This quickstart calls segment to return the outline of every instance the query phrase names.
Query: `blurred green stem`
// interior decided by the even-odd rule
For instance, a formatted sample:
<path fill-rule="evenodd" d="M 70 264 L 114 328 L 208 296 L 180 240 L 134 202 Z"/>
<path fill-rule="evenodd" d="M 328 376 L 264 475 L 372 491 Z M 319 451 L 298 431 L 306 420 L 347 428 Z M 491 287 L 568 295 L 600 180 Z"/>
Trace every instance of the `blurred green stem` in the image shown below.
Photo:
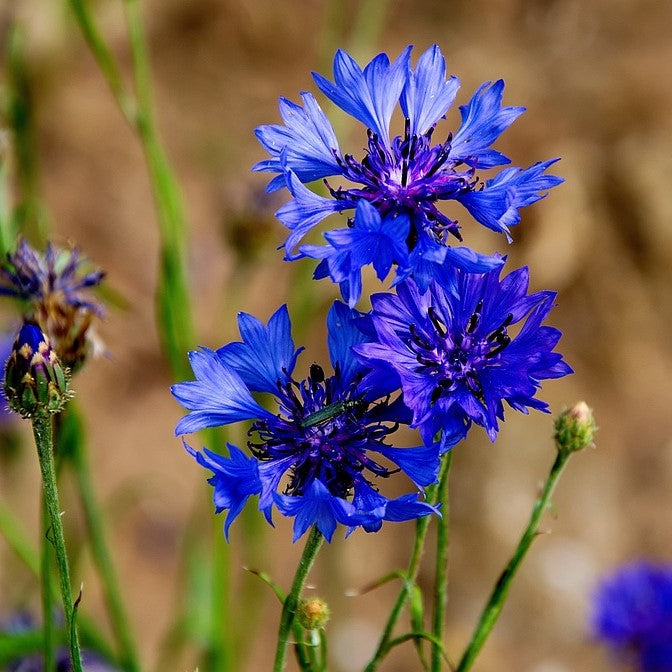
<path fill-rule="evenodd" d="M 310 570 L 323 543 L 324 537 L 314 525 L 310 532 L 296 571 L 290 592 L 284 600 L 279 629 L 275 660 L 273 670 L 275 672 L 281 672 L 285 668 L 287 647 L 290 633 L 293 628 L 296 611 L 298 607 L 300 598 Z"/>
<path fill-rule="evenodd" d="M 150 71 L 139 0 L 124 0 L 132 56 L 136 95 L 132 95 L 124 84 L 120 69 L 95 24 L 85 0 L 68 0 L 80 28 L 126 120 L 141 141 L 154 194 L 161 243 L 159 279 L 156 294 L 159 329 L 163 345 L 174 375 L 181 379 L 190 375 L 186 354 L 194 345 L 193 330 L 187 285 L 185 264 L 186 226 L 180 190 L 158 136 L 154 119 Z"/>
<path fill-rule="evenodd" d="M 91 478 L 91 473 L 81 420 L 75 406 L 70 404 L 59 417 L 60 422 L 57 426 L 56 446 L 62 447 L 61 429 L 68 423 L 69 445 L 65 451 L 71 461 L 87 526 L 93 559 L 99 574 L 110 620 L 120 651 L 120 666 L 128 672 L 138 672 L 140 668 L 136 647 L 123 603 L 119 583 L 106 539 L 104 518 L 97 500 Z"/>
<path fill-rule="evenodd" d="M 32 420 L 33 432 L 37 449 L 41 473 L 44 496 L 50 524 L 51 540 L 54 546 L 59 572 L 61 594 L 64 610 L 72 663 L 74 672 L 82 672 L 82 666 L 71 589 L 70 575 L 62 523 L 60 516 L 60 508 L 54 463 L 52 423 L 52 416 L 40 411 Z"/>
<path fill-rule="evenodd" d="M 2 242 L 3 252 L 13 248 L 16 224 L 21 232 L 31 240 L 42 240 L 47 227 L 47 216 L 39 195 L 39 163 L 36 140 L 34 112 L 31 92 L 25 57 L 26 38 L 23 30 L 16 25 L 10 35 L 8 42 L 7 75 L 8 83 L 8 94 L 5 112 L 13 135 L 13 145 L 18 186 L 18 201 L 16 207 L 16 220 L 8 219 L 2 231 Z"/>
<path fill-rule="evenodd" d="M 445 619 L 445 613 L 448 597 L 448 555 L 450 524 L 449 489 L 449 477 L 452 460 L 452 449 L 443 458 L 443 467 L 438 485 L 436 501 L 441 505 L 441 516 L 437 524 L 437 544 L 435 564 L 435 572 L 432 632 L 436 641 L 442 642 Z M 442 648 L 432 643 L 431 652 L 431 672 L 440 672 L 443 653 Z"/>
<path fill-rule="evenodd" d="M 521 538 L 514 554 L 499 578 L 482 613 L 469 644 L 454 672 L 465 672 L 470 669 L 495 624 L 501 612 L 513 579 L 526 554 L 537 535 L 540 520 L 549 503 L 550 498 L 558 480 L 572 453 L 567 451 L 558 451 L 555 459 L 543 488 L 535 502 L 529 523 Z"/>

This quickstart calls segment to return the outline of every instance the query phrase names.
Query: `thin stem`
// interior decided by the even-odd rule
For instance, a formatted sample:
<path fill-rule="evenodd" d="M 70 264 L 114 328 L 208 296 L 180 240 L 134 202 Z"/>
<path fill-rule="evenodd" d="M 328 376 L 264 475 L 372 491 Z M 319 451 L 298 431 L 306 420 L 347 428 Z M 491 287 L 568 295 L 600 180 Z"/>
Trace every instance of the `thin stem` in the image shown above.
<path fill-rule="evenodd" d="M 435 590 L 433 608 L 432 633 L 438 642 L 442 642 L 445 619 L 445 614 L 448 597 L 448 556 L 450 521 L 450 515 L 448 492 L 449 474 L 452 461 L 452 449 L 443 457 L 444 465 L 438 487 L 437 494 L 437 502 L 441 504 L 442 517 L 438 520 L 436 557 L 435 562 Z M 431 649 L 431 672 L 440 672 L 443 652 L 440 647 L 433 643 Z"/>
<path fill-rule="evenodd" d="M 41 557 L 41 594 L 43 618 L 43 642 L 44 672 L 56 672 L 56 634 L 54 626 L 54 605 L 51 564 L 52 548 L 48 536 L 50 525 L 44 494 L 41 499 L 42 540 Z"/>
<path fill-rule="evenodd" d="M 373 672 L 389 650 L 393 631 L 402 609 L 408 598 L 417 577 L 422 556 L 424 549 L 424 545 L 430 521 L 430 516 L 425 516 L 417 520 L 416 527 L 416 532 L 412 554 L 406 573 L 404 582 L 390 613 L 377 648 L 372 658 L 366 668 L 364 672 Z M 437 485 L 427 488 L 427 499 L 432 503 L 436 502 Z M 448 463 L 444 459 L 439 476 L 440 481 Z"/>
<path fill-rule="evenodd" d="M 140 668 L 137 652 L 125 608 L 122 601 L 119 583 L 106 539 L 104 519 L 96 497 L 92 482 L 88 456 L 80 428 L 78 426 L 68 453 L 72 460 L 81 502 L 89 534 L 93 559 L 97 567 L 112 627 L 120 649 L 120 666 L 129 672 L 137 672 Z M 75 414 L 75 407 L 70 407 L 64 411 L 71 423 L 80 423 L 79 419 Z M 57 445 L 61 445 L 57 437 Z"/>
<path fill-rule="evenodd" d="M 556 484 L 571 454 L 569 451 L 558 451 L 555 459 L 541 493 L 535 502 L 529 523 L 522 536 L 514 554 L 499 578 L 481 615 L 470 642 L 459 663 L 455 672 L 465 672 L 470 669 L 491 631 L 501 612 L 513 579 L 528 550 L 536 537 L 539 524 L 542 515 L 546 509 Z"/>
<path fill-rule="evenodd" d="M 302 555 L 299 562 L 290 592 L 284 600 L 279 629 L 276 653 L 273 672 L 281 672 L 285 668 L 287 647 L 300 597 L 309 573 L 324 539 L 315 525 L 311 530 Z"/>
<path fill-rule="evenodd" d="M 74 620 L 74 614 L 69 569 L 62 523 L 60 515 L 60 509 L 54 464 L 51 416 L 40 413 L 32 419 L 33 431 L 40 465 L 45 502 L 49 517 L 52 541 L 54 545 L 59 573 L 61 594 L 66 622 L 66 626 L 70 647 L 70 654 L 74 672 L 82 672 L 82 665 L 76 626 Z"/>
<path fill-rule="evenodd" d="M 100 69 L 103 74 L 124 117 L 130 126 L 135 130 L 136 124 L 136 107 L 132 96 L 128 91 L 125 85 L 120 71 L 111 52 L 97 29 L 84 0 L 69 0 L 69 4 L 86 41 Z"/>

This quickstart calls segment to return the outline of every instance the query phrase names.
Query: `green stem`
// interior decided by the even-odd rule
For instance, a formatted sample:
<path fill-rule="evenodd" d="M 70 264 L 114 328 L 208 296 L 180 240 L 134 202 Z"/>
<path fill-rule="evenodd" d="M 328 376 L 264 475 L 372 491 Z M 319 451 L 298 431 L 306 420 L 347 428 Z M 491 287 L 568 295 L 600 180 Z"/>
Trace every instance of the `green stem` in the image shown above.
<path fill-rule="evenodd" d="M 44 672 L 56 672 L 56 634 L 54 626 L 54 605 L 51 566 L 51 546 L 48 536 L 50 525 L 49 517 L 44 496 L 41 499 L 42 540 L 41 557 L 41 592 L 43 619 L 43 642 Z"/>
<path fill-rule="evenodd" d="M 430 521 L 430 516 L 425 516 L 417 520 L 416 527 L 416 532 L 412 554 L 406 573 L 404 582 L 390 613 L 375 653 L 365 669 L 365 672 L 373 672 L 390 649 L 393 631 L 398 619 L 415 583 L 424 549 L 424 545 Z M 427 499 L 432 502 L 436 502 L 437 485 L 427 488 Z M 443 460 L 439 480 L 446 469 L 447 461 Z"/>
<path fill-rule="evenodd" d="M 437 503 L 441 504 L 442 517 L 438 520 L 437 537 L 437 544 L 435 564 L 435 589 L 433 609 L 432 632 L 437 642 L 442 642 L 445 619 L 445 614 L 448 597 L 448 556 L 450 521 L 449 516 L 450 512 L 448 494 L 449 473 L 452 461 L 452 449 L 443 457 L 444 463 L 437 491 Z M 440 646 L 432 643 L 431 652 L 431 672 L 438 672 L 441 668 L 443 652 Z"/>
<path fill-rule="evenodd" d="M 82 666 L 73 605 L 69 569 L 62 523 L 60 515 L 60 507 L 56 482 L 53 451 L 52 421 L 50 415 L 40 413 L 32 419 L 33 431 L 37 449 L 42 478 L 43 490 L 59 572 L 61 594 L 65 616 L 72 664 L 74 672 L 82 672 Z"/>
<path fill-rule="evenodd" d="M 273 671 L 280 672 L 284 669 L 286 660 L 287 647 L 300 597 L 311 568 L 324 539 L 315 525 L 311 530 L 302 555 L 299 562 L 290 592 L 284 600 L 279 629 L 276 653 Z"/>
<path fill-rule="evenodd" d="M 542 491 L 535 502 L 529 523 L 522 536 L 514 554 L 499 578 L 482 613 L 469 644 L 454 672 L 465 672 L 469 670 L 489 635 L 501 612 L 513 579 L 518 569 L 536 536 L 541 517 L 547 507 L 556 484 L 571 454 L 568 450 L 558 452 Z"/>
<path fill-rule="evenodd" d="M 120 666 L 129 672 L 137 672 L 140 668 L 137 652 L 122 599 L 118 580 L 105 535 L 105 526 L 102 514 L 93 488 L 87 452 L 80 431 L 76 432 L 69 452 L 74 470 L 90 539 L 92 555 L 100 576 L 103 591 L 112 627 L 120 649 Z M 70 417 L 71 422 L 79 423 L 79 418 L 73 416 L 76 409 L 70 408 L 65 411 Z"/>

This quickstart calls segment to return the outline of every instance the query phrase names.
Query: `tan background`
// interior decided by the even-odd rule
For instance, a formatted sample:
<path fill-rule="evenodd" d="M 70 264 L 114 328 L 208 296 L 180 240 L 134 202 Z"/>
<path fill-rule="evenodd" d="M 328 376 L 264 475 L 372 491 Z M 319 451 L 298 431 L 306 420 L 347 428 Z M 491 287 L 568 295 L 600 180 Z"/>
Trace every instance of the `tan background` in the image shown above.
<path fill-rule="evenodd" d="M 565 332 L 560 349 L 577 372 L 572 378 L 545 383 L 542 395 L 556 411 L 582 397 L 594 408 L 600 428 L 597 450 L 574 457 L 554 499 L 558 517 L 549 517 L 513 589 L 501 619 L 475 668 L 483 672 L 584 672 L 609 669 L 604 653 L 587 636 L 588 600 L 598 578 L 619 563 L 642 555 L 672 561 L 672 413 L 672 295 L 670 290 L 672 251 L 672 84 L 672 3 L 649 0 L 475 0 L 468 2 L 380 2 L 389 9 L 377 44 L 354 45 L 361 62 L 383 49 L 395 57 L 406 44 L 416 44 L 416 55 L 436 41 L 463 84 L 457 102 L 463 105 L 481 81 L 505 78 L 505 103 L 529 108 L 496 145 L 520 165 L 561 155 L 557 171 L 567 182 L 525 213 L 508 252 L 511 266 L 530 265 L 534 288 L 560 291 L 551 322 Z M 204 541 L 218 532 L 221 521 L 207 522 L 205 473 L 193 465 L 171 433 L 181 411 L 167 392 L 172 379 L 159 353 L 152 309 L 157 263 L 157 232 L 151 195 L 140 148 L 122 120 L 63 2 L 21 1 L 3 5 L 0 39 L 5 43 L 12 17 L 22 21 L 27 32 L 29 72 L 37 117 L 42 187 L 56 241 L 76 240 L 108 273 L 109 285 L 129 300 L 129 310 L 111 310 L 100 330 L 112 356 L 92 363 L 76 380 L 79 403 L 87 414 L 96 480 L 112 520 L 114 546 L 147 669 L 156 663 L 159 644 L 178 602 L 181 543 L 187 528 Z M 290 280 L 307 272 L 281 262 L 282 229 L 271 214 L 286 197 L 264 198 L 265 176 L 250 174 L 249 167 L 265 155 L 252 136 L 257 124 L 278 122 L 277 97 L 313 89 L 311 69 L 329 75 L 332 50 L 353 44 L 351 24 L 361 3 L 315 1 L 152 0 L 144 3 L 160 128 L 183 188 L 191 233 L 190 272 L 200 344 L 216 347 L 236 337 L 234 314 L 242 309 L 266 319 L 281 301 L 296 302 Z M 478 428 L 456 451 L 452 476 L 452 536 L 448 639 L 453 658 L 459 655 L 488 592 L 524 526 L 538 486 L 552 460 L 551 418 L 537 413 L 527 417 L 510 412 L 495 445 Z M 407 561 L 412 525 L 386 525 L 380 534 L 340 538 L 323 553 L 311 581 L 335 612 L 329 628 L 333 672 L 359 670 L 395 593 L 388 587 L 361 597 L 344 597 L 345 589 L 361 587 Z M 265 569 L 286 587 L 301 547 L 290 547 L 287 523 L 278 519 L 276 530 L 261 529 L 263 553 L 243 552 L 242 524 L 232 529 L 235 577 L 241 564 Z M 14 504 L 36 539 L 38 473 L 29 450 L 14 460 L 5 459 L 0 474 L 1 498 Z M 279 608 L 263 588 L 250 597 L 258 608 L 256 644 L 241 671 L 269 670 Z M 0 545 L 0 612 L 20 602 L 36 603 L 34 584 Z M 126 67 L 130 59 L 120 2 L 104 0 L 96 4 L 104 31 Z M 103 614 L 97 585 L 85 552 L 76 579 L 85 581 L 85 609 Z M 482 250 L 505 249 L 504 239 L 480 230 L 463 214 L 466 242 Z M 304 326 L 310 353 L 304 364 L 324 356 L 321 311 L 315 324 Z M 389 658 L 381 672 L 418 669 L 408 645 Z M 336 294 L 327 282 L 314 285 L 317 310 L 323 311 Z M 340 144 L 356 154 L 365 141 L 361 127 Z M 168 669 L 192 670 L 196 659 L 191 648 Z M 72 511 L 69 523 L 76 530 L 76 506 L 65 483 Z M 202 505 L 201 525 L 192 523 L 196 505 Z"/>

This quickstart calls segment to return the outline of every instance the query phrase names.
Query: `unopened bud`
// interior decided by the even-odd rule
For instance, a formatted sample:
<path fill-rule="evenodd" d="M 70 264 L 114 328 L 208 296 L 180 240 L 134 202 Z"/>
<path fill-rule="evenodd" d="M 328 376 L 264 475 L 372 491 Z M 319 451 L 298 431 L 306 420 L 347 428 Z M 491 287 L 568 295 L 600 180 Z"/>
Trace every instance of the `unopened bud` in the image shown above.
<path fill-rule="evenodd" d="M 594 436 L 597 429 L 592 411 L 585 402 L 581 401 L 571 408 L 562 412 L 555 421 L 555 430 L 554 437 L 558 450 L 566 452 L 576 452 L 593 445 Z"/>
<path fill-rule="evenodd" d="M 47 336 L 34 323 L 25 323 L 17 336 L 11 353 L 7 361 L 5 371 L 4 389 L 10 408 L 27 419 L 39 413 L 59 413 L 72 395 L 69 389 L 69 371 L 63 368 L 56 352 L 52 347 Z"/>
<path fill-rule="evenodd" d="M 297 617 L 302 627 L 306 630 L 316 630 L 324 627 L 330 618 L 330 609 L 324 600 L 318 597 L 313 597 L 302 600 L 297 611 Z"/>

